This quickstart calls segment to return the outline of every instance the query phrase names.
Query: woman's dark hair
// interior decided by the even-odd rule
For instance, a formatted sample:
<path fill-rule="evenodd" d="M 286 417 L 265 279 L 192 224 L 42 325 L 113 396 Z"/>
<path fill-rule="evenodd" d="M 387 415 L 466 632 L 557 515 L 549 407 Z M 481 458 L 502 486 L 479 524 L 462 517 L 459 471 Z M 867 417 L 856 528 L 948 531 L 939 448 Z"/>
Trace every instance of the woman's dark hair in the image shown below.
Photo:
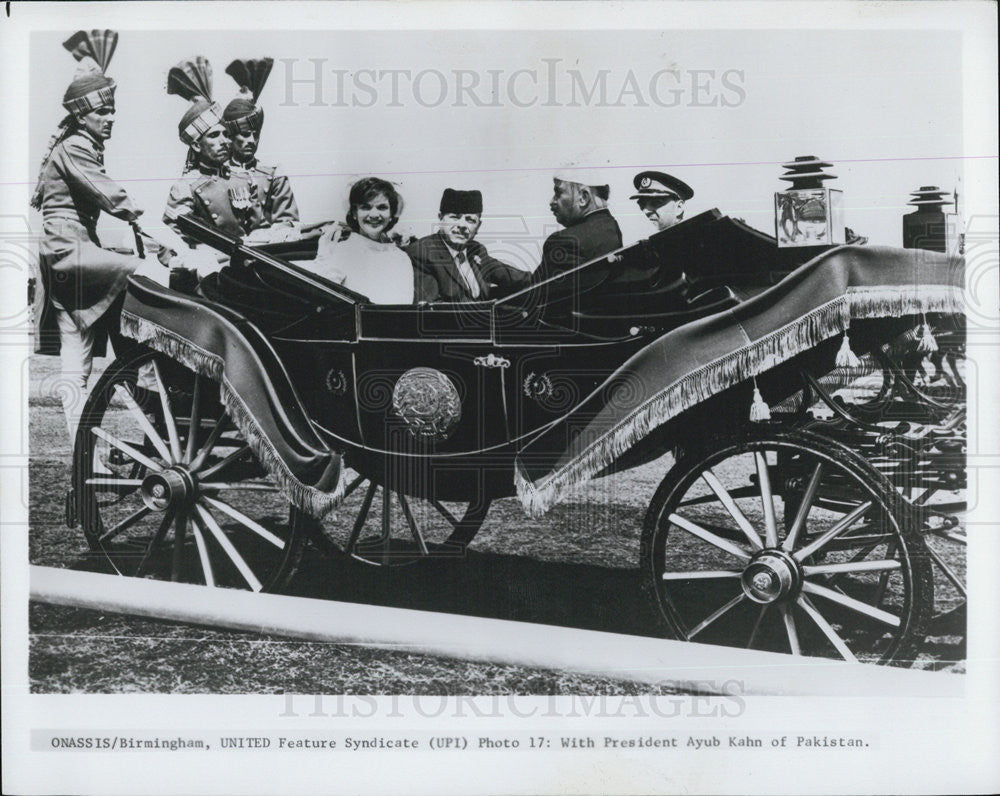
<path fill-rule="evenodd" d="M 354 183 L 351 187 L 349 194 L 349 208 L 346 220 L 349 227 L 355 232 L 359 232 L 356 210 L 360 205 L 370 201 L 380 194 L 384 195 L 388 201 L 392 217 L 384 231 L 391 229 L 397 222 L 401 214 L 404 201 L 391 182 L 375 177 L 366 177 Z"/>

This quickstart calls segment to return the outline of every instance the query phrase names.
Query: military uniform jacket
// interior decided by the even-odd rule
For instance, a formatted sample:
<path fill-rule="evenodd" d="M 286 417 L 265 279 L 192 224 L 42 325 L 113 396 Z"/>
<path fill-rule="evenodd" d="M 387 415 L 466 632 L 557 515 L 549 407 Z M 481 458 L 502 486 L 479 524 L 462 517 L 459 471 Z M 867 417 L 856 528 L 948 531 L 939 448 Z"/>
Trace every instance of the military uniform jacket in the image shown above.
<path fill-rule="evenodd" d="M 617 222 L 606 208 L 589 214 L 575 224 L 550 235 L 544 243 L 541 263 L 533 275 L 533 281 L 538 282 L 573 268 L 614 251 L 623 245 L 621 230 Z"/>
<path fill-rule="evenodd" d="M 460 272 L 450 251 L 440 233 L 435 233 L 415 241 L 406 250 L 414 266 L 414 293 L 416 301 L 437 301 L 456 302 L 492 299 L 527 285 L 531 278 L 530 273 L 510 266 L 490 256 L 485 246 L 474 240 L 469 243 L 466 250 L 469 264 L 479 286 L 479 296 L 474 298 L 468 284 Z"/>
<path fill-rule="evenodd" d="M 281 223 L 290 224 L 298 222 L 298 210 L 287 179 L 255 162 L 253 166 L 232 171 L 226 166 L 211 168 L 200 166 L 189 171 L 171 187 L 163 221 L 192 245 L 197 241 L 186 239 L 174 219 L 180 215 L 190 215 L 211 224 L 236 237 L 243 237 L 254 230 Z"/>
<path fill-rule="evenodd" d="M 124 289 L 127 279 L 142 262 L 137 258 L 101 248 L 96 229 L 100 213 L 104 212 L 126 221 L 134 221 L 141 213 L 121 186 L 110 178 L 104 169 L 104 144 L 82 131 L 70 134 L 53 149 L 41 173 L 43 234 L 39 246 L 39 261 L 44 298 L 38 320 L 48 339 L 49 324 L 54 316 L 49 311 L 52 298 L 71 315 L 81 329 L 89 328 L 102 316 Z M 44 343 L 44 353 L 54 351 L 50 343 Z"/>

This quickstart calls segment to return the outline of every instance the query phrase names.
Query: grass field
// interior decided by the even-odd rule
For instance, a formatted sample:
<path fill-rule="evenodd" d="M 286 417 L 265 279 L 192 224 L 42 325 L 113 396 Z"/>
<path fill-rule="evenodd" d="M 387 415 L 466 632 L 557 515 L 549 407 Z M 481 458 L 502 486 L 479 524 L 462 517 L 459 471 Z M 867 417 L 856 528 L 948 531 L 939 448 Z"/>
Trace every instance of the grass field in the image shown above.
<path fill-rule="evenodd" d="M 515 498 L 495 503 L 473 545 L 460 560 L 433 560 L 420 565 L 384 570 L 345 560 L 331 561 L 310 546 L 289 592 L 305 596 L 643 635 L 659 632 L 654 606 L 640 591 L 637 572 L 642 518 L 651 497 L 670 464 L 669 458 L 582 487 L 540 519 L 527 519 Z M 379 694 L 618 694 L 657 693 L 647 686 L 570 673 L 447 660 L 347 645 L 300 642 L 32 603 L 30 610 L 32 689 L 38 692 L 328 693 Z M 31 366 L 30 554 L 32 563 L 60 567 L 85 567 L 87 548 L 80 530 L 65 527 L 63 498 L 69 481 L 71 449 L 59 401 L 46 393 L 56 374 L 57 359 L 37 356 Z M 916 664 L 920 667 L 964 671 L 962 639 L 945 631 L 929 640 Z M 938 594 L 938 611 L 954 606 L 958 598 L 953 589 L 943 588 Z M 941 551 L 964 576 L 964 555 L 949 546 Z M 674 685 L 665 683 L 659 693 L 673 693 Z M 345 522 L 346 510 L 331 525 Z"/>

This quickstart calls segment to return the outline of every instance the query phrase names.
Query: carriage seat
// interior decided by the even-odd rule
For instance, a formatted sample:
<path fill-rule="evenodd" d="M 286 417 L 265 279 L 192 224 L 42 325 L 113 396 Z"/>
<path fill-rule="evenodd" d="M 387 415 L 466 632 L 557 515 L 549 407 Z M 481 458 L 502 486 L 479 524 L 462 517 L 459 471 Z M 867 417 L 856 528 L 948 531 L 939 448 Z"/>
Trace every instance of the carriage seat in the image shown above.
<path fill-rule="evenodd" d="M 681 305 L 669 304 L 670 309 L 650 312 L 636 312 L 634 306 L 627 303 L 612 304 L 610 308 L 618 311 L 592 311 L 584 310 L 574 311 L 573 315 L 579 320 L 593 322 L 610 322 L 626 320 L 639 325 L 648 324 L 663 327 L 674 328 L 734 307 L 740 302 L 733 290 L 726 286 L 719 286 L 700 293 L 689 299 L 685 299 Z"/>

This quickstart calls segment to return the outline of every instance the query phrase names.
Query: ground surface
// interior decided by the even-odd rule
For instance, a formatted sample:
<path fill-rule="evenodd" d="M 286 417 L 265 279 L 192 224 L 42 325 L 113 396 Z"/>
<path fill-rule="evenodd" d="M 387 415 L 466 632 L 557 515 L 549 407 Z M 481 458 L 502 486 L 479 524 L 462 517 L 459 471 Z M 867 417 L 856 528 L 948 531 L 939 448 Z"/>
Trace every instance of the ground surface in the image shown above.
<path fill-rule="evenodd" d="M 514 498 L 496 502 L 474 543 L 462 560 L 435 561 L 390 571 L 345 562 L 333 563 L 310 546 L 289 592 L 305 596 L 492 617 L 634 634 L 661 633 L 654 606 L 641 592 L 637 570 L 643 513 L 670 463 L 669 458 L 584 487 L 540 519 L 527 519 Z M 497 694 L 631 694 L 652 692 L 647 686 L 559 672 L 447 660 L 340 645 L 299 642 L 32 603 L 30 610 L 32 689 L 41 692 L 332 693 Z M 57 359 L 39 356 L 32 362 L 30 499 L 32 563 L 60 567 L 82 567 L 87 549 L 80 530 L 65 527 L 63 498 L 69 481 L 71 449 L 59 401 L 48 393 L 56 375 Z M 964 671 L 964 646 L 952 630 L 943 629 L 924 646 L 916 666 Z M 939 589 L 936 610 L 947 610 L 959 601 L 953 589 Z M 941 551 L 964 577 L 964 556 L 951 545 Z"/>

